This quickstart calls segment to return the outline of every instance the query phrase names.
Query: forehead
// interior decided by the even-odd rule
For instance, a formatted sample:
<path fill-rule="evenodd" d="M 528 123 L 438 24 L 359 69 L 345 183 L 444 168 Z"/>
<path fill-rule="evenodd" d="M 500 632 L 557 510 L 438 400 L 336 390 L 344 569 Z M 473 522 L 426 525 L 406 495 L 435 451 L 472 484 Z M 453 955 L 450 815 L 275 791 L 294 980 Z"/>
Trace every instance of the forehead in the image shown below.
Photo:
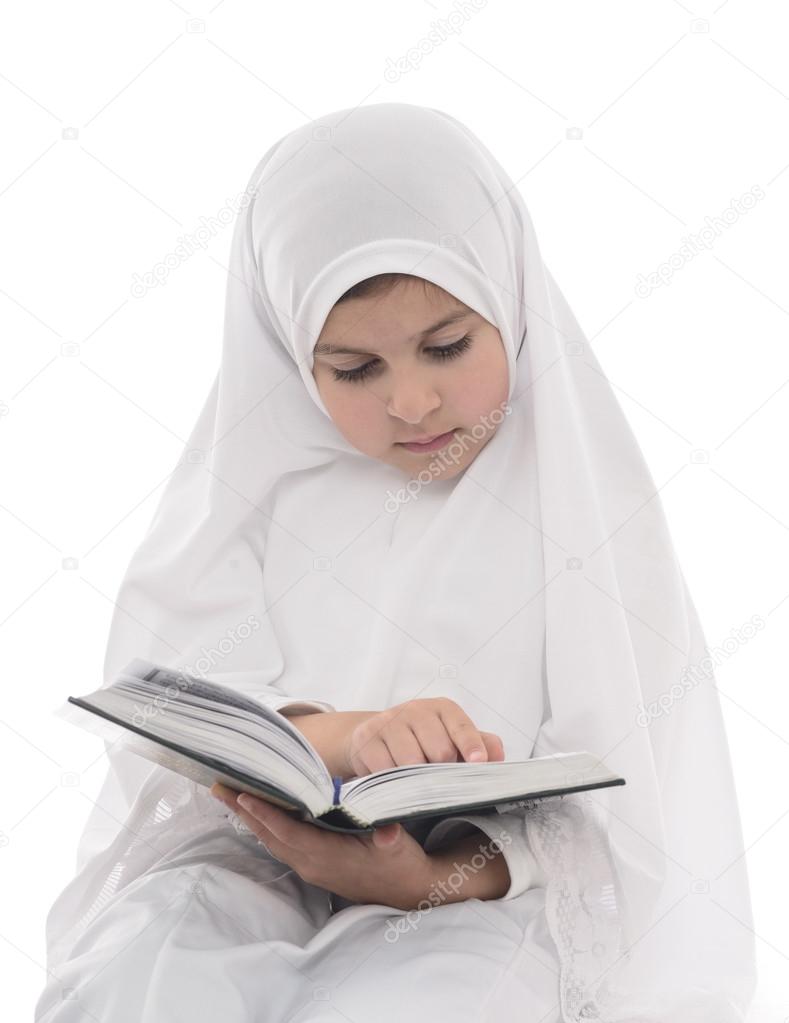
<path fill-rule="evenodd" d="M 364 334 L 373 325 L 397 329 L 398 325 L 415 331 L 429 326 L 444 316 L 462 313 L 470 314 L 474 311 L 454 296 L 437 285 L 425 280 L 397 281 L 385 291 L 345 300 L 334 305 L 327 316 L 320 335 L 322 341 L 339 334 L 349 340 L 352 335 Z"/>

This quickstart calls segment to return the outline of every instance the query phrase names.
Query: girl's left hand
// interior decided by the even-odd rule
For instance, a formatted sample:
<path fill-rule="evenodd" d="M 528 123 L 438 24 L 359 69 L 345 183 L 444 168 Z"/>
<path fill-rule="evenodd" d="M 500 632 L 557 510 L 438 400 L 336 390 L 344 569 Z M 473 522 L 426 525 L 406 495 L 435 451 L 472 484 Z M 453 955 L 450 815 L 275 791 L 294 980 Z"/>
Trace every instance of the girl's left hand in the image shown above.
<path fill-rule="evenodd" d="M 287 864 L 307 882 L 357 903 L 386 905 L 403 910 L 414 909 L 426 897 L 435 878 L 431 857 L 399 823 L 378 827 L 372 834 L 346 835 L 326 830 L 293 818 L 271 803 L 248 794 L 242 794 L 246 808 L 238 802 L 239 792 L 216 782 L 209 792 L 232 809 L 278 860 Z"/>

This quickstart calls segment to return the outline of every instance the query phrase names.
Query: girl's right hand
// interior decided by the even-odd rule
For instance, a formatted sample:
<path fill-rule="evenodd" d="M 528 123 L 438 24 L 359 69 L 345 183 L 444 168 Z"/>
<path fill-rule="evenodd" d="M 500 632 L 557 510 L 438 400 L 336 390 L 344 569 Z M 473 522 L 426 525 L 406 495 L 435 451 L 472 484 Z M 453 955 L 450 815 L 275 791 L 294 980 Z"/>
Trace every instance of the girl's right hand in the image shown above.
<path fill-rule="evenodd" d="M 411 700 L 380 712 L 371 713 L 349 729 L 344 743 L 343 758 L 346 768 L 345 775 L 361 776 L 388 768 L 413 764 L 462 761 L 479 762 L 505 760 L 502 740 L 496 734 L 479 731 L 460 705 L 446 697 Z"/>

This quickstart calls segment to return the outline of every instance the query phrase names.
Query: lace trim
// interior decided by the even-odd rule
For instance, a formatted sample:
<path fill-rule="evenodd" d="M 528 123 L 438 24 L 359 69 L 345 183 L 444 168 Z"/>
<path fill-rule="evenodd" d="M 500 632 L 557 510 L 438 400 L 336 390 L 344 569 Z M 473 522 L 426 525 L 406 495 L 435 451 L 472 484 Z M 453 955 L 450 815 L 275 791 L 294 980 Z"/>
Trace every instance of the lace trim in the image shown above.
<path fill-rule="evenodd" d="M 618 895 L 616 871 L 607 841 L 605 828 L 595 804 L 586 792 L 534 800 L 526 815 L 527 836 L 538 863 L 547 875 L 545 910 L 549 930 L 556 945 L 560 968 L 560 1007 L 564 1023 L 581 1023 L 590 1019 L 608 1021 L 619 1018 L 616 1008 L 619 999 L 611 986 L 611 978 L 606 976 L 615 964 L 628 956 L 623 947 L 623 932 Z"/>

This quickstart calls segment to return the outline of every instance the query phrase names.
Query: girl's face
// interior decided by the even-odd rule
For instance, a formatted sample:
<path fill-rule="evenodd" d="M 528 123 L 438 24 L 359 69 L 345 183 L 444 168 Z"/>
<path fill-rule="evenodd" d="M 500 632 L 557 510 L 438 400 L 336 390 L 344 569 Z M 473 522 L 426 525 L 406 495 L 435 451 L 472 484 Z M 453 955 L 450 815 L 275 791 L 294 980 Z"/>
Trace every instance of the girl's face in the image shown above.
<path fill-rule="evenodd" d="M 325 406 L 343 436 L 362 453 L 396 467 L 414 476 L 427 467 L 432 478 L 448 479 L 466 468 L 495 433 L 508 395 L 508 368 L 503 341 L 495 326 L 437 285 L 401 280 L 384 295 L 347 300 L 332 307 L 314 349 L 313 377 Z M 413 451 L 402 444 L 451 432 L 455 433 L 438 448 Z"/>

